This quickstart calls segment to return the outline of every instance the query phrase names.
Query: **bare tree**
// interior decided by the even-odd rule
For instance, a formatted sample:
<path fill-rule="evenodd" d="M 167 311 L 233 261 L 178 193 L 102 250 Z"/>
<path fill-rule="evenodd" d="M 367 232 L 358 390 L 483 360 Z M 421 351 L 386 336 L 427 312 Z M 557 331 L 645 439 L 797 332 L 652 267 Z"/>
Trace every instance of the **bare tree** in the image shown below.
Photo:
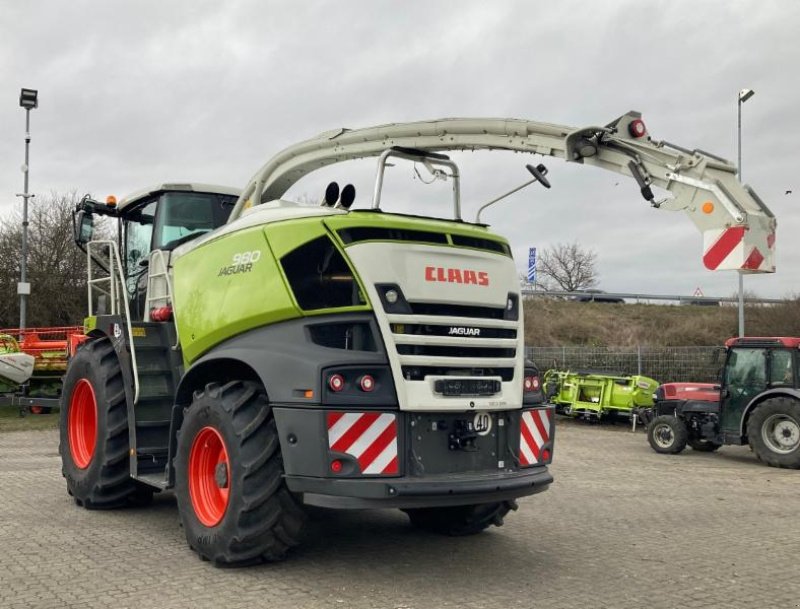
<path fill-rule="evenodd" d="M 78 249 L 73 240 L 72 213 L 78 198 L 75 193 L 65 194 L 53 193 L 33 199 L 29 212 L 27 271 L 32 290 L 27 302 L 27 326 L 55 326 L 80 324 L 86 313 L 86 267 L 85 254 Z M 20 277 L 22 220 L 20 210 L 16 210 L 0 221 L 0 295 L 0 327 L 17 327 L 19 320 L 19 299 L 16 288 Z"/>
<path fill-rule="evenodd" d="M 594 287 L 597 283 L 598 274 L 595 268 L 596 254 L 592 251 L 581 248 L 579 244 L 577 242 L 570 244 L 558 244 L 552 248 L 544 251 L 539 258 L 537 266 L 538 272 L 543 279 L 541 283 L 550 289 L 573 291 Z"/>

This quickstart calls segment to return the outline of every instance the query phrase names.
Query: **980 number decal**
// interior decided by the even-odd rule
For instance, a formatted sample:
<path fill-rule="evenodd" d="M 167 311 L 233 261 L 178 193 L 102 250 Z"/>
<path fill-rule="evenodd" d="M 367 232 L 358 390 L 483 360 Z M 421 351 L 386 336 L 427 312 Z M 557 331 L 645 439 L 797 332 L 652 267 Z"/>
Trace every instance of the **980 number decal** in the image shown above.
<path fill-rule="evenodd" d="M 234 254 L 232 258 L 232 264 L 222 267 L 218 273 L 218 277 L 223 276 L 249 272 L 253 270 L 253 265 L 260 260 L 262 254 L 261 250 L 253 250 Z"/>
<path fill-rule="evenodd" d="M 252 263 L 256 262 L 260 259 L 261 255 L 261 250 L 255 250 L 234 254 L 233 257 L 233 264 L 236 265 Z"/>

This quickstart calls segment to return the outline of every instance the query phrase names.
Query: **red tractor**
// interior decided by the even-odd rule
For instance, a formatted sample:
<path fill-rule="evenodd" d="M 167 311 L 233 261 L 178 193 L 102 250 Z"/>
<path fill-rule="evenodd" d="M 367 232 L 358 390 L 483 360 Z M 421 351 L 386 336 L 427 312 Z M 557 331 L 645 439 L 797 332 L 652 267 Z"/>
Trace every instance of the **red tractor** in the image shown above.
<path fill-rule="evenodd" d="M 779 337 L 767 338 L 731 338 L 725 344 L 726 358 L 719 385 L 674 383 L 662 385 L 656 391 L 654 407 L 640 410 L 636 413 L 647 426 L 648 442 L 657 453 L 679 454 L 688 445 L 697 451 L 712 452 L 724 444 L 749 445 L 761 461 L 773 467 L 800 469 L 800 383 L 798 377 L 800 362 L 800 338 Z"/>

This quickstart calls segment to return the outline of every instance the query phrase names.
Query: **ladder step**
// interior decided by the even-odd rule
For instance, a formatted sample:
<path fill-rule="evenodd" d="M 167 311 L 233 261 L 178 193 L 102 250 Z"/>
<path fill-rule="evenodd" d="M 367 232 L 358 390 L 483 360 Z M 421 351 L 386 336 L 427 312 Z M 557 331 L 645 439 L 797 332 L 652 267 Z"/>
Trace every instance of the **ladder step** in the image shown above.
<path fill-rule="evenodd" d="M 137 404 L 146 403 L 150 404 L 155 403 L 162 403 L 168 400 L 171 405 L 174 398 L 173 394 L 170 393 L 166 394 L 154 394 L 148 395 L 140 392 L 139 399 Z"/>
<path fill-rule="evenodd" d="M 167 427 L 171 424 L 171 420 L 136 420 L 136 428 L 148 428 L 163 427 Z"/>
<path fill-rule="evenodd" d="M 136 479 L 150 486 L 161 489 L 165 489 L 167 486 L 167 481 L 166 477 L 164 473 L 148 473 L 136 476 Z"/>
<path fill-rule="evenodd" d="M 139 371 L 139 377 L 148 376 L 167 376 L 171 378 L 172 374 L 171 369 L 158 368 L 144 369 L 143 370 L 140 366 Z"/>
<path fill-rule="evenodd" d="M 168 452 L 168 447 L 156 446 L 150 447 L 144 446 L 146 447 L 137 447 L 137 456 L 166 456 Z"/>

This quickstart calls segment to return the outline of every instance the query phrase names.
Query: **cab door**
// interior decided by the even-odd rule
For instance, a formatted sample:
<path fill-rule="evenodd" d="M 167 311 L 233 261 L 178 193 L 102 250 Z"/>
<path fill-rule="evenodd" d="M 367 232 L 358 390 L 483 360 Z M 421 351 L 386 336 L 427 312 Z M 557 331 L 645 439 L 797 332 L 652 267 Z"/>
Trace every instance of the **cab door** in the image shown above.
<path fill-rule="evenodd" d="M 732 348 L 729 353 L 724 372 L 721 396 L 721 427 L 726 443 L 741 444 L 741 436 L 740 429 L 742 417 L 745 409 L 752 399 L 767 388 L 767 350 L 762 348 Z"/>

